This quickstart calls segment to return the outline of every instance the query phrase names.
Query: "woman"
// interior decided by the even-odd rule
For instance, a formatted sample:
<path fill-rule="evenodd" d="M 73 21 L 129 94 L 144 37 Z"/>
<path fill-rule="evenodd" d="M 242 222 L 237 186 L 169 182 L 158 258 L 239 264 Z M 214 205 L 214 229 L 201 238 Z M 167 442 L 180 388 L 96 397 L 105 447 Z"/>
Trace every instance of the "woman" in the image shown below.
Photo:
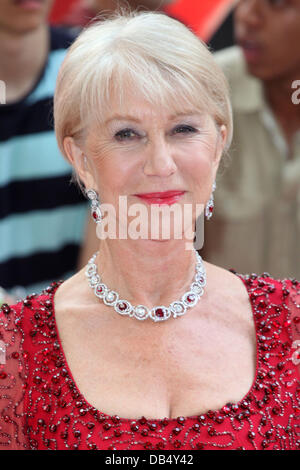
<path fill-rule="evenodd" d="M 2 349 L 6 346 L 6 360 L 1 373 L 1 426 L 6 448 L 65 449 L 297 449 L 295 414 L 298 409 L 296 391 L 299 378 L 296 338 L 299 315 L 299 283 L 294 280 L 279 281 L 266 277 L 238 275 L 202 261 L 195 251 L 186 249 L 188 231 L 195 226 L 198 205 L 206 204 L 205 212 L 209 218 L 213 205 L 212 190 L 221 157 L 231 140 L 231 112 L 225 79 L 205 46 L 183 25 L 161 14 L 143 13 L 118 17 L 93 25 L 81 34 L 69 50 L 58 77 L 54 111 L 57 140 L 64 155 L 72 164 L 91 201 L 92 215 L 98 224 L 99 250 L 86 268 L 64 283 L 54 284 L 40 296 L 34 295 L 13 307 L 3 306 L 1 319 Z M 193 207 L 192 218 L 184 219 L 183 228 L 176 222 L 168 237 L 152 234 L 148 224 L 145 237 L 133 237 L 128 224 L 137 205 L 145 215 L 141 223 L 149 222 L 153 207 Z M 104 207 L 116 210 L 109 223 L 117 222 L 124 236 L 104 237 Z M 120 204 L 120 196 L 126 199 L 128 211 Z M 162 222 L 167 220 L 167 210 L 162 212 Z M 181 237 L 174 235 L 179 228 Z"/>

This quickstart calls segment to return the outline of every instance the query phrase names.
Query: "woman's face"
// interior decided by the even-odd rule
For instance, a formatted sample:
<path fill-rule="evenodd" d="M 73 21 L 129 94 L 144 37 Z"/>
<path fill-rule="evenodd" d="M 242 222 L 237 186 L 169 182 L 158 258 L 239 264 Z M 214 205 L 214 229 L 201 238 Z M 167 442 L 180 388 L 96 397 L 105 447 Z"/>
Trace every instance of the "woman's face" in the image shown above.
<path fill-rule="evenodd" d="M 126 105 L 121 110 L 112 102 L 111 113 L 102 128 L 93 128 L 87 138 L 85 151 L 94 179 L 88 175 L 83 177 L 86 187 L 92 187 L 98 190 L 100 202 L 113 205 L 119 218 L 118 206 L 119 196 L 126 196 L 128 209 L 131 205 L 138 203 L 143 205 L 148 209 L 154 204 L 167 205 L 172 206 L 175 202 L 181 205 L 188 204 L 193 205 L 206 203 L 210 196 L 226 137 L 225 125 L 218 131 L 213 119 L 207 114 L 202 113 L 192 106 L 181 114 L 152 106 L 132 94 L 126 96 Z M 170 191 L 181 192 L 171 194 Z"/>

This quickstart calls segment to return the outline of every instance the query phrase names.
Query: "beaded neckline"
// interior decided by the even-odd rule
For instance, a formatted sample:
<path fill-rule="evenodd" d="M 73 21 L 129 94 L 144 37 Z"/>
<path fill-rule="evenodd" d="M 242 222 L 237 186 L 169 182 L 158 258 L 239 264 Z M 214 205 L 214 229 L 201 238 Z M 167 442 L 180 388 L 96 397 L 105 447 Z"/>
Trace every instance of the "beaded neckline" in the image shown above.
<path fill-rule="evenodd" d="M 78 394 L 83 402 L 89 409 L 93 409 L 98 415 L 107 419 L 111 419 L 115 416 L 106 413 L 96 408 L 88 402 L 78 387 L 68 363 L 62 344 L 56 320 L 55 309 L 55 294 L 59 286 L 63 284 L 62 280 L 54 288 L 50 294 L 48 294 L 51 305 L 51 309 L 54 317 L 54 321 L 56 336 L 56 340 L 59 346 L 60 352 L 63 359 L 64 367 L 67 372 L 67 376 L 74 385 L 74 389 Z M 255 329 L 256 345 L 256 353 L 255 374 L 251 385 L 248 391 L 238 402 L 230 403 L 233 407 L 239 408 L 242 403 L 247 401 L 252 394 L 257 380 L 261 358 L 260 350 L 258 345 L 257 336 L 258 333 L 257 328 L 257 324 L 253 302 L 252 302 L 244 275 L 235 272 L 231 270 L 242 282 L 247 291 L 252 313 L 252 317 Z M 148 423 L 159 423 L 165 420 L 169 423 L 176 422 L 180 416 L 172 418 L 165 417 L 159 418 L 146 418 L 142 416 L 139 418 L 123 418 L 118 416 L 119 422 L 128 423 L 135 422 L 141 419 L 146 419 Z M 223 409 L 229 404 L 225 404 L 222 408 L 215 410 L 209 410 L 205 412 L 200 412 L 196 415 L 182 417 L 186 420 L 197 420 L 199 416 L 207 417 L 211 414 L 218 415 L 223 415 Z"/>

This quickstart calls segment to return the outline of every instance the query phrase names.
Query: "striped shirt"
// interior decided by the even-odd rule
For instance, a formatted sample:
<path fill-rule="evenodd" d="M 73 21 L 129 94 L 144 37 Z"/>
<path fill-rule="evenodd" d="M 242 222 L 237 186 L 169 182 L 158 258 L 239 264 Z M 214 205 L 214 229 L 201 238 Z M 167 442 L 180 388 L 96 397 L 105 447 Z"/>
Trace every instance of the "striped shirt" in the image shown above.
<path fill-rule="evenodd" d="M 87 213 L 87 206 L 83 196 L 74 184 L 70 184 L 71 168 L 59 152 L 53 128 L 53 118 L 52 114 L 54 89 L 58 71 L 66 52 L 73 39 L 69 33 L 61 29 L 49 28 L 50 46 L 47 62 L 36 84 L 28 95 L 16 103 L 0 105 L 0 285 L 13 294 L 19 286 L 25 293 L 36 292 L 47 286 L 50 280 L 66 279 L 75 271 Z"/>

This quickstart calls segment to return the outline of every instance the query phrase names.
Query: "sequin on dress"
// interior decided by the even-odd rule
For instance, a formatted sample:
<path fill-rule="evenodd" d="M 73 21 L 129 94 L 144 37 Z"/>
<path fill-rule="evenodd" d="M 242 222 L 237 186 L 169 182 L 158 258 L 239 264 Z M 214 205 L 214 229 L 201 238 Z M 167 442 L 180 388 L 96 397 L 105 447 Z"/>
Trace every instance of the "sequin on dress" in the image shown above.
<path fill-rule="evenodd" d="M 256 377 L 248 393 L 237 403 L 225 403 L 220 410 L 210 410 L 197 416 L 159 419 L 124 419 L 117 416 L 110 416 L 90 406 L 79 391 L 66 361 L 56 326 L 53 297 L 59 284 L 54 283 L 40 295 L 33 295 L 11 307 L 4 305 L 0 311 L 0 449 L 21 449 L 56 450 L 72 449 L 151 450 L 209 450 L 225 449 L 254 450 L 288 450 L 300 448 L 300 287 L 300 283 L 292 279 L 279 281 L 271 278 L 267 275 L 241 275 L 236 273 L 243 281 L 248 291 L 256 327 L 257 355 Z"/>

